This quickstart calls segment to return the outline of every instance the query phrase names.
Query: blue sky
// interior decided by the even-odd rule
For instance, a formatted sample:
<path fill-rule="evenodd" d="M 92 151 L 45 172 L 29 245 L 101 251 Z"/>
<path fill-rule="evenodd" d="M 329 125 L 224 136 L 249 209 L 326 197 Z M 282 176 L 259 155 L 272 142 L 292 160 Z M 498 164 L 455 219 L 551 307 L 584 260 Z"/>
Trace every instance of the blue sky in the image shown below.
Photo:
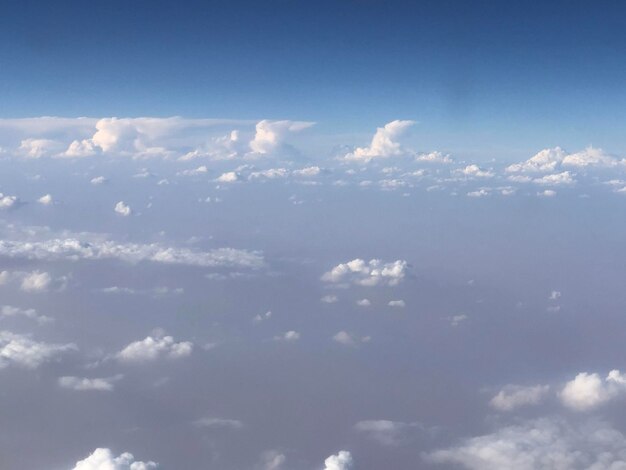
<path fill-rule="evenodd" d="M 74 116 L 166 116 L 315 120 L 323 131 L 358 133 L 394 119 L 411 119 L 421 122 L 424 139 L 437 138 L 439 145 L 469 146 L 472 135 L 485 134 L 487 144 L 505 139 L 509 146 L 553 144 L 579 146 L 591 143 L 624 152 L 619 123 L 626 112 L 624 50 L 626 46 L 624 5 L 619 2 L 437 2 L 376 2 L 372 1 L 320 2 L 271 1 L 267 2 L 222 2 L 114 1 L 105 3 L 14 1 L 4 9 L 0 23 L 0 61 L 4 68 L 0 81 L 3 117 L 51 115 Z"/>

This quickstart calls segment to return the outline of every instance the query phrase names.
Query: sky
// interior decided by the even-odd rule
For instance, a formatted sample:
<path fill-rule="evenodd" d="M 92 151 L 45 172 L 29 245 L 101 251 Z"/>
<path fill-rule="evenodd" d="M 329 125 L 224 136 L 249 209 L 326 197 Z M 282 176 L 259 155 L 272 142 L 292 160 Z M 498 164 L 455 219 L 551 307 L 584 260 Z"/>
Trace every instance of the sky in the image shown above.
<path fill-rule="evenodd" d="M 623 66 L 625 8 L 617 2 L 383 2 L 367 1 L 316 2 L 18 2 L 4 7 L 0 19 L 0 398 L 0 468 L 24 470 L 375 470 L 383 469 L 501 470 L 613 470 L 626 468 L 625 253 L 626 143 L 623 136 L 626 91 Z"/>

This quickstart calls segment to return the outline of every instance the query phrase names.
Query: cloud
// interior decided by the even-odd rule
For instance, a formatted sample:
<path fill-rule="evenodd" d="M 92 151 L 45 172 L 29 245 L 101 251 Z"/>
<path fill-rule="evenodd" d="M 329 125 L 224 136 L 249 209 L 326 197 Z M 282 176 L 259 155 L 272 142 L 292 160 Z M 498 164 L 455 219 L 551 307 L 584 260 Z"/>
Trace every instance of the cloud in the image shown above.
<path fill-rule="evenodd" d="M 29 159 L 38 159 L 44 157 L 50 156 L 58 152 L 61 148 L 62 144 L 51 139 L 33 138 L 29 138 L 21 141 L 18 150 L 18 154 Z"/>
<path fill-rule="evenodd" d="M 333 341 L 346 346 L 353 346 L 357 343 L 356 342 L 352 335 L 347 332 L 342 330 L 337 333 L 332 337 Z"/>
<path fill-rule="evenodd" d="M 533 183 L 543 185 L 555 186 L 560 185 L 572 185 L 576 183 L 576 181 L 568 170 L 563 172 L 554 174 L 549 174 L 542 177 L 533 179 Z"/>
<path fill-rule="evenodd" d="M 407 439 L 407 434 L 416 429 L 423 430 L 422 424 L 417 423 L 408 423 L 386 420 L 364 420 L 355 424 L 354 429 L 359 432 L 383 445 L 390 446 L 398 445 Z"/>
<path fill-rule="evenodd" d="M 124 201 L 121 201 L 117 202 L 114 208 L 114 211 L 119 214 L 126 217 L 131 215 L 132 211 L 132 210 Z"/>
<path fill-rule="evenodd" d="M 0 192 L 0 209 L 9 209 L 14 207 L 18 204 L 19 200 L 18 196 L 14 196 L 6 195 Z"/>
<path fill-rule="evenodd" d="M 321 277 L 322 281 L 333 283 L 350 283 L 363 286 L 390 285 L 391 286 L 396 285 L 404 279 L 407 267 L 407 262 L 403 260 L 397 260 L 393 262 L 385 263 L 378 259 L 373 259 L 368 262 L 358 258 L 351 261 L 337 265 L 327 272 Z"/>
<path fill-rule="evenodd" d="M 366 163 L 377 158 L 387 158 L 402 155 L 407 153 L 396 139 L 400 137 L 407 129 L 416 122 L 408 120 L 395 120 L 388 123 L 383 127 L 378 128 L 369 146 L 365 147 L 359 147 L 344 156 L 344 159 L 350 161 L 357 161 Z"/>
<path fill-rule="evenodd" d="M 320 300 L 321 302 L 330 304 L 338 302 L 339 299 L 338 296 L 334 295 L 324 295 Z"/>
<path fill-rule="evenodd" d="M 34 341 L 26 336 L 5 331 L 0 331 L 0 369 L 13 365 L 30 369 L 34 369 L 45 363 L 55 359 L 64 353 L 77 350 L 76 345 L 72 343 L 64 344 L 57 344 Z"/>
<path fill-rule="evenodd" d="M 605 403 L 620 394 L 626 391 L 626 376 L 622 374 L 619 370 L 611 370 L 604 380 L 596 373 L 591 373 L 581 372 L 572 380 L 567 382 L 559 394 L 559 398 L 564 405 L 576 411 L 586 411 L 597 407 Z"/>
<path fill-rule="evenodd" d="M 40 324 L 48 323 L 54 320 L 49 317 L 40 314 L 34 309 L 25 309 L 8 305 L 0 306 L 0 316 L 7 317 L 23 316 L 24 317 L 35 320 Z"/>
<path fill-rule="evenodd" d="M 122 378 L 122 374 L 117 376 L 106 378 L 83 378 L 71 376 L 63 376 L 58 379 L 58 385 L 62 388 L 78 391 L 114 391 L 114 383 Z"/>
<path fill-rule="evenodd" d="M 283 465 L 286 461 L 286 456 L 283 454 L 275 450 L 264 451 L 261 456 L 260 467 L 261 470 L 279 470 L 283 468 Z"/>
<path fill-rule="evenodd" d="M 356 301 L 356 304 L 361 307 L 367 307 L 371 306 L 371 302 L 369 299 L 365 298 L 364 298 Z"/>
<path fill-rule="evenodd" d="M 494 396 L 490 401 L 490 405 L 494 408 L 500 411 L 511 411 L 520 407 L 531 405 L 535 405 L 541 402 L 546 396 L 550 389 L 549 385 L 522 386 L 512 385 L 507 385 Z"/>
<path fill-rule="evenodd" d="M 53 203 L 53 199 L 51 195 L 49 194 L 47 194 L 37 199 L 37 202 L 43 205 L 50 205 Z"/>
<path fill-rule="evenodd" d="M 404 300 L 392 300 L 388 302 L 388 306 L 398 308 L 403 308 L 407 305 L 406 304 Z"/>
<path fill-rule="evenodd" d="M 457 173 L 464 176 L 474 178 L 491 178 L 496 175 L 492 171 L 488 170 L 481 169 L 478 165 L 474 164 L 470 164 L 463 168 L 454 171 Z"/>
<path fill-rule="evenodd" d="M 52 282 L 51 276 L 46 272 L 35 271 L 31 273 L 24 276 L 22 280 L 20 288 L 26 292 L 42 292 L 47 291 L 50 286 Z"/>
<path fill-rule="evenodd" d="M 193 422 L 196 426 L 205 428 L 226 429 L 230 429 L 235 430 L 240 429 L 244 426 L 242 422 L 238 420 L 220 418 L 208 417 L 206 418 L 202 418 Z"/>
<path fill-rule="evenodd" d="M 513 164 L 507 167 L 505 171 L 510 172 L 550 172 L 555 170 L 558 164 L 562 161 L 566 154 L 564 150 L 559 147 L 556 147 L 551 149 L 544 149 L 526 161 L 521 163 Z"/>
<path fill-rule="evenodd" d="M 205 267 L 234 267 L 259 268 L 264 265 L 264 259 L 260 252 L 226 248 L 220 248 L 202 252 L 183 248 L 170 247 L 155 243 L 146 244 L 126 243 L 118 243 L 108 240 L 103 240 L 101 235 L 84 234 L 73 234 L 68 238 L 55 238 L 43 240 L 17 239 L 19 240 L 0 239 L 0 256 L 45 261 L 68 260 L 73 261 L 115 259 L 126 262 L 133 263 L 148 261 L 158 263 Z"/>
<path fill-rule="evenodd" d="M 233 171 L 229 171 L 231 172 L 226 172 L 219 176 L 216 180 L 217 182 L 226 183 L 231 183 L 235 182 L 239 180 L 239 176 L 237 172 Z"/>
<path fill-rule="evenodd" d="M 141 461 L 136 461 L 132 453 L 124 452 L 116 458 L 110 449 L 106 448 L 97 448 L 85 459 L 77 462 L 72 470 L 149 470 L 157 468 L 157 463 L 150 461 L 145 462 Z"/>
<path fill-rule="evenodd" d="M 336 455 L 332 455 L 325 459 L 324 465 L 324 470 L 350 470 L 353 465 L 353 459 L 351 454 L 349 451 L 341 450 Z"/>
<path fill-rule="evenodd" d="M 172 336 L 161 336 L 157 334 L 155 337 L 149 336 L 142 340 L 132 342 L 115 355 L 119 361 L 126 363 L 139 363 L 152 362 L 161 359 L 178 359 L 189 356 L 193 349 L 193 343 L 186 341 L 176 343 Z"/>
<path fill-rule="evenodd" d="M 99 177 L 95 177 L 90 180 L 90 183 L 94 185 L 100 185 L 105 183 L 109 180 L 103 176 L 97 176 Z"/>
<path fill-rule="evenodd" d="M 282 146 L 286 135 L 293 132 L 297 132 L 311 127 L 314 123 L 308 122 L 283 120 L 279 121 L 262 120 L 256 124 L 255 134 L 249 145 L 253 155 L 266 155 L 278 149 Z"/>
<path fill-rule="evenodd" d="M 579 152 L 567 155 L 562 160 L 561 165 L 579 168 L 592 167 L 613 167 L 619 164 L 624 164 L 624 160 L 619 161 L 605 153 L 602 149 L 596 148 L 590 146 Z"/>
<path fill-rule="evenodd" d="M 523 162 L 510 165 L 505 169 L 506 172 L 513 173 L 547 173 L 552 172 L 561 167 L 588 168 L 592 167 L 607 168 L 613 167 L 624 164 L 625 160 L 619 160 L 607 154 L 601 149 L 590 146 L 583 150 L 575 153 L 569 154 L 559 147 L 544 149 L 539 152 L 531 158 Z"/>
<path fill-rule="evenodd" d="M 426 154 L 421 154 L 416 157 L 416 160 L 421 162 L 440 163 L 446 163 L 444 164 L 452 163 L 452 158 L 448 155 L 442 153 L 438 151 L 434 151 Z"/>
<path fill-rule="evenodd" d="M 274 339 L 278 341 L 293 342 L 298 341 L 300 338 L 300 333 L 296 331 L 291 330 L 286 332 L 285 333 L 274 337 Z"/>
<path fill-rule="evenodd" d="M 610 470 L 626 468 L 626 439 L 623 434 L 604 423 L 592 420 L 575 426 L 561 419 L 541 418 L 501 428 L 492 433 L 467 439 L 457 446 L 432 452 L 424 455 L 425 459 L 433 463 L 456 464 L 463 468 L 474 470 L 528 470 L 543 469 L 566 470 Z"/>

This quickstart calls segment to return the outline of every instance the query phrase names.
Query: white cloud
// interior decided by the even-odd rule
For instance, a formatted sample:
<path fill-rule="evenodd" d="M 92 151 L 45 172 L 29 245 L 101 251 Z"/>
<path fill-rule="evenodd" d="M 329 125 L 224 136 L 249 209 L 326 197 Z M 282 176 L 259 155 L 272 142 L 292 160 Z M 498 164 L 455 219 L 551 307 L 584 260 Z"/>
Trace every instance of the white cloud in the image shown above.
<path fill-rule="evenodd" d="M 384 445 L 392 446 L 400 443 L 406 439 L 409 432 L 413 429 L 423 429 L 419 423 L 409 423 L 387 420 L 364 420 L 355 424 L 354 429 L 358 432 Z"/>
<path fill-rule="evenodd" d="M 149 470 L 157 468 L 157 463 L 150 461 L 145 462 L 136 460 L 132 454 L 125 452 L 116 457 L 110 449 L 106 448 L 97 448 L 85 459 L 77 462 L 72 470 Z"/>
<path fill-rule="evenodd" d="M 458 314 L 460 315 L 455 315 L 450 318 L 450 322 L 453 327 L 457 326 L 463 322 L 467 321 L 469 317 L 465 314 Z"/>
<path fill-rule="evenodd" d="M 405 277 L 407 266 L 407 262 L 403 260 L 398 260 L 388 263 L 384 263 L 378 259 L 373 259 L 368 262 L 361 259 L 355 259 L 346 263 L 339 264 L 324 274 L 321 279 L 326 282 L 337 283 L 351 283 L 364 286 L 389 285 L 391 286 L 396 285 Z"/>
<path fill-rule="evenodd" d="M 557 192 L 553 190 L 547 189 L 543 191 L 537 193 L 537 196 L 542 197 L 552 197 L 556 196 Z"/>
<path fill-rule="evenodd" d="M 49 205 L 53 203 L 53 199 L 51 195 L 50 194 L 46 194 L 38 199 L 37 202 L 43 205 Z"/>
<path fill-rule="evenodd" d="M 203 252 L 195 251 L 185 248 L 170 247 L 155 243 L 148 244 L 118 243 L 108 240 L 103 240 L 101 236 L 93 234 L 71 234 L 71 238 L 54 238 L 42 241 L 21 239 L 16 240 L 0 239 L 0 256 L 48 261 L 63 260 L 91 260 L 114 259 L 132 263 L 147 261 L 159 263 L 206 267 L 236 267 L 259 268 L 264 264 L 262 255 L 258 252 L 226 248 L 221 248 Z"/>
<path fill-rule="evenodd" d="M 186 341 L 176 343 L 172 336 L 164 336 L 156 335 L 155 337 L 149 336 L 142 340 L 132 342 L 116 354 L 116 358 L 122 362 L 129 363 L 136 363 L 151 362 L 160 359 L 177 359 L 189 356 L 193 349 L 193 343 Z"/>
<path fill-rule="evenodd" d="M 280 179 L 285 178 L 289 176 L 289 170 L 282 168 L 275 168 L 259 171 L 251 172 L 247 178 L 251 180 L 258 179 Z"/>
<path fill-rule="evenodd" d="M 321 302 L 330 304 L 338 302 L 339 299 L 338 296 L 334 295 L 324 295 L 320 300 Z"/>
<path fill-rule="evenodd" d="M 59 151 L 61 147 L 60 143 L 50 139 L 36 138 L 29 138 L 22 140 L 18 149 L 18 153 L 25 158 L 34 159 L 50 156 Z"/>
<path fill-rule="evenodd" d="M 531 470 L 540 469 L 563 470 L 614 470 L 626 468 L 626 439 L 623 434 L 603 422 L 591 421 L 578 425 L 571 425 L 565 421 L 558 419 L 541 418 L 516 425 L 500 428 L 492 433 L 467 439 L 457 446 L 432 452 L 424 455 L 427 460 L 434 463 L 453 464 L 472 470 Z"/>
<path fill-rule="evenodd" d="M 25 309 L 8 305 L 4 305 L 0 307 L 0 316 L 7 317 L 23 316 L 27 318 L 32 319 L 36 321 L 41 324 L 52 322 L 52 318 L 40 314 L 34 309 Z"/>
<path fill-rule="evenodd" d="M 392 300 L 388 302 L 388 306 L 393 307 L 400 308 L 404 308 L 406 305 L 405 301 L 403 300 Z"/>
<path fill-rule="evenodd" d="M 626 377 L 617 370 L 611 370 L 604 380 L 596 373 L 588 373 L 584 372 L 577 374 L 573 380 L 567 382 L 558 395 L 564 405 L 576 411 L 587 411 L 603 404 L 620 394 L 626 391 Z"/>
<path fill-rule="evenodd" d="M 71 376 L 63 376 L 58 379 L 58 383 L 60 387 L 76 391 L 110 391 L 114 390 L 114 383 L 123 377 L 119 374 L 118 376 L 105 378 L 83 378 Z"/>
<path fill-rule="evenodd" d="M 283 465 L 286 461 L 286 456 L 283 454 L 275 450 L 265 451 L 261 456 L 261 460 L 260 465 L 261 470 L 279 470 L 283 468 Z"/>
<path fill-rule="evenodd" d="M 589 167 L 613 167 L 619 164 L 623 164 L 625 160 L 619 161 L 605 153 L 602 149 L 596 148 L 590 146 L 583 150 L 566 156 L 562 159 L 562 165 L 580 168 Z"/>
<path fill-rule="evenodd" d="M 378 128 L 369 146 L 365 147 L 359 147 L 344 156 L 345 160 L 368 162 L 376 158 L 386 158 L 401 155 L 407 153 L 396 139 L 402 135 L 408 128 L 414 124 L 414 121 L 406 120 L 396 120 L 388 123 L 383 127 Z"/>
<path fill-rule="evenodd" d="M 558 185 L 571 185 L 577 182 L 576 181 L 568 170 L 564 172 L 546 175 L 542 177 L 533 179 L 533 183 L 543 185 L 557 186 Z"/>
<path fill-rule="evenodd" d="M 259 323 L 270 319 L 272 317 L 272 313 L 271 311 L 267 311 L 263 314 L 257 314 L 253 319 L 253 320 L 255 323 Z"/>
<path fill-rule="evenodd" d="M 512 385 L 507 385 L 494 396 L 490 401 L 490 405 L 494 408 L 500 411 L 511 411 L 520 407 L 531 405 L 535 405 L 541 402 L 546 396 L 550 389 L 549 385 L 522 386 Z"/>
<path fill-rule="evenodd" d="M 263 155 L 268 154 L 280 148 L 287 134 L 293 132 L 298 132 L 310 127 L 314 124 L 310 122 L 292 121 L 285 120 L 279 121 L 262 120 L 256 124 L 256 128 L 255 135 L 249 145 L 253 153 L 257 155 Z"/>
<path fill-rule="evenodd" d="M 99 177 L 95 177 L 90 180 L 90 183 L 94 185 L 100 185 L 105 183 L 109 180 L 103 176 L 97 176 Z"/>
<path fill-rule="evenodd" d="M 325 464 L 324 470 L 350 470 L 353 465 L 353 459 L 351 454 L 349 451 L 341 450 L 336 455 L 332 455 L 325 459 L 324 466 Z"/>
<path fill-rule="evenodd" d="M 320 167 L 316 166 L 310 166 L 297 170 L 295 170 L 291 173 L 295 176 L 300 177 L 311 177 L 319 175 L 321 171 Z"/>
<path fill-rule="evenodd" d="M 26 274 L 22 279 L 20 289 L 26 292 L 42 292 L 47 291 L 50 286 L 52 282 L 52 278 L 49 273 L 45 272 L 36 271 Z"/>
<path fill-rule="evenodd" d="M 182 176 L 194 176 L 206 174 L 208 173 L 208 169 L 206 165 L 202 165 L 194 169 L 190 169 L 181 171 L 177 173 L 177 175 Z"/>
<path fill-rule="evenodd" d="M 35 369 L 44 363 L 48 362 L 67 352 L 77 350 L 77 346 L 72 343 L 64 344 L 56 344 L 34 341 L 27 336 L 16 334 L 6 331 L 0 331 L 0 369 L 13 365 L 31 369 Z"/>
<path fill-rule="evenodd" d="M 480 188 L 480 189 L 473 191 L 468 192 L 467 195 L 468 197 L 477 198 L 485 197 L 490 195 L 491 193 L 489 189 L 485 188 Z"/>
<path fill-rule="evenodd" d="M 294 342 L 299 340 L 300 338 L 300 333 L 292 330 L 290 330 L 281 335 L 275 336 L 274 339 L 279 341 Z"/>
<path fill-rule="evenodd" d="M 89 139 L 84 139 L 82 140 L 76 140 L 72 141 L 67 149 L 63 153 L 59 155 L 60 157 L 73 158 L 80 158 L 93 156 L 97 153 L 93 141 Z"/>
<path fill-rule="evenodd" d="M 353 346 L 356 344 L 355 340 L 352 335 L 347 332 L 342 330 L 337 333 L 332 337 L 333 341 L 346 346 Z"/>
<path fill-rule="evenodd" d="M 239 176 L 237 172 L 233 171 L 229 171 L 231 172 L 226 172 L 219 176 L 216 180 L 217 182 L 226 183 L 231 183 L 235 182 L 239 180 Z"/>
<path fill-rule="evenodd" d="M 467 177 L 484 178 L 490 178 L 496 175 L 492 171 L 488 170 L 481 169 L 478 165 L 474 164 L 470 164 L 464 168 L 454 171 L 459 174 L 463 175 Z"/>
<path fill-rule="evenodd" d="M 9 209 L 17 205 L 18 201 L 19 201 L 18 197 L 6 195 L 2 193 L 0 193 L 0 209 Z"/>
<path fill-rule="evenodd" d="M 235 430 L 243 427 L 243 423 L 239 420 L 219 418 L 211 417 L 202 418 L 194 422 L 195 426 L 206 428 L 227 429 L 231 429 Z"/>
<path fill-rule="evenodd" d="M 425 162 L 438 163 L 452 163 L 452 158 L 448 155 L 442 153 L 438 151 L 434 151 L 426 154 L 421 154 L 416 157 L 417 161 Z"/>
<path fill-rule="evenodd" d="M 566 154 L 564 150 L 559 147 L 554 147 L 556 148 L 542 150 L 528 160 L 524 162 L 511 165 L 506 168 L 506 172 L 550 172 L 555 170 L 558 164 L 562 161 Z"/>
<path fill-rule="evenodd" d="M 619 160 L 606 154 L 603 150 L 590 146 L 585 149 L 575 153 L 569 154 L 559 147 L 544 149 L 528 160 L 524 162 L 513 164 L 507 167 L 506 171 L 512 173 L 547 173 L 555 171 L 560 167 L 586 168 L 593 167 L 606 168 L 624 164 L 624 160 Z"/>
<path fill-rule="evenodd" d="M 371 302 L 369 299 L 365 298 L 355 301 L 358 306 L 364 307 L 368 307 L 371 306 Z"/>
<path fill-rule="evenodd" d="M 118 201 L 114 207 L 114 211 L 119 214 L 126 217 L 131 215 L 132 211 L 132 209 L 123 201 Z"/>

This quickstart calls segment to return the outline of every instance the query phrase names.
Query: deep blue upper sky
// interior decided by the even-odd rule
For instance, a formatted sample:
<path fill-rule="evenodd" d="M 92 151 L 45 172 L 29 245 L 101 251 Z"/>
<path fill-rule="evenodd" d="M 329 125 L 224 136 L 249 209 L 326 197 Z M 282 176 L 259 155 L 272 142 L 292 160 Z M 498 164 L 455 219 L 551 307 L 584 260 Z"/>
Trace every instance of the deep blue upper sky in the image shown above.
<path fill-rule="evenodd" d="M 603 145 L 626 150 L 621 140 L 622 123 L 626 114 L 626 3 L 559 1 L 550 2 L 388 1 L 198 1 L 110 1 L 105 2 L 49 1 L 5 2 L 0 15 L 0 116 L 5 117 L 44 115 L 188 116 L 248 118 L 288 118 L 314 120 L 334 131 L 360 132 L 396 118 L 417 119 L 433 132 L 490 130 L 512 136 L 520 132 L 532 134 L 539 144 Z M 563 140 L 545 142 L 545 135 Z"/>

